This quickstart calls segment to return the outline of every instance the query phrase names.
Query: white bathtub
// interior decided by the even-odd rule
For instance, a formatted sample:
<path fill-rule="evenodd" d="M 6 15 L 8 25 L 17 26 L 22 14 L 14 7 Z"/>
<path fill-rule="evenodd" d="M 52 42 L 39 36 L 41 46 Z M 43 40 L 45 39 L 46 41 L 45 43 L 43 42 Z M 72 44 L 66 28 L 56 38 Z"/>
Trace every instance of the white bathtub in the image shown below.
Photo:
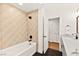
<path fill-rule="evenodd" d="M 36 43 L 32 42 L 31 41 L 31 46 L 27 40 L 26 42 L 25 42 L 12 46 L 11 47 L 0 50 L 0 56 L 32 56 L 36 51 Z"/>

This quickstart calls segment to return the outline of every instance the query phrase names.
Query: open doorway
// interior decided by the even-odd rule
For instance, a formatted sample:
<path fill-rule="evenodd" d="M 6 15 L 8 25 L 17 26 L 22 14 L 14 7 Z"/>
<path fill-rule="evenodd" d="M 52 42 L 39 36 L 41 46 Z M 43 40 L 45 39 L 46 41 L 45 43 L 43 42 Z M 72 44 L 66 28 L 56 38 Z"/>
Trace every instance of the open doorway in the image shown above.
<path fill-rule="evenodd" d="M 59 23 L 59 19 L 61 18 L 57 17 L 56 18 L 52 18 L 48 20 L 49 22 L 49 35 L 48 44 L 48 48 L 52 49 L 60 51 L 59 50 L 59 25 L 60 27 Z"/>

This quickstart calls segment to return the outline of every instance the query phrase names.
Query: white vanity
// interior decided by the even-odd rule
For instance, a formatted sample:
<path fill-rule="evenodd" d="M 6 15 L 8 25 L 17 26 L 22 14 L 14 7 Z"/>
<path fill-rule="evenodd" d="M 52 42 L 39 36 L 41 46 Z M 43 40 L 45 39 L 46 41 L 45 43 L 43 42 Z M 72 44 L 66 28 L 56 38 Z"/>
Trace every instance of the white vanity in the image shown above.
<path fill-rule="evenodd" d="M 61 48 L 63 56 L 79 56 L 79 39 L 76 40 L 74 36 L 73 38 L 72 34 L 71 36 L 65 35 L 63 35 L 61 41 Z"/>

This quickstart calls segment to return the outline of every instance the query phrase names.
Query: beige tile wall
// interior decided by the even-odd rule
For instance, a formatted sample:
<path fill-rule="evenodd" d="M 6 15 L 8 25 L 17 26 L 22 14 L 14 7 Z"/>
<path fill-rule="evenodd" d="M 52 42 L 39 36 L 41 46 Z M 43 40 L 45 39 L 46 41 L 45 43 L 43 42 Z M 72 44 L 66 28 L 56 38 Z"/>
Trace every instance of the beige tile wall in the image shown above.
<path fill-rule="evenodd" d="M 25 41 L 28 40 L 27 37 L 27 20 L 26 13 L 25 13 L 13 6 L 8 4 L 0 4 L 0 48 L 6 48 L 11 46 Z"/>
<path fill-rule="evenodd" d="M 26 13 L 24 13 L 24 12 L 9 4 L 0 4 L 0 49 L 6 48 L 17 44 L 25 41 L 28 40 L 30 35 L 32 35 L 33 36 L 32 41 L 37 42 L 38 36 L 38 24 L 37 26 L 38 22 L 38 10 L 33 11 L 29 13 L 26 15 Z M 28 16 L 32 16 L 32 19 L 29 19 Z"/>
<path fill-rule="evenodd" d="M 38 10 L 35 10 L 27 14 L 27 17 L 28 21 L 27 25 L 28 23 L 28 29 L 27 27 L 28 33 L 28 39 L 30 39 L 29 36 L 32 35 L 32 41 L 35 42 L 36 42 L 36 46 L 38 49 Z M 32 18 L 33 19 L 29 19 L 28 17 L 31 16 Z"/>
<path fill-rule="evenodd" d="M 9 4 L 0 4 L 0 49 L 6 48 L 17 44 L 25 41 L 28 40 L 30 35 L 32 35 L 33 36 L 32 41 L 37 42 L 38 36 L 38 24 L 37 26 L 38 22 L 38 10 L 36 10 L 26 14 L 26 13 Z M 28 16 L 32 16 L 32 19 L 29 19 Z"/>
<path fill-rule="evenodd" d="M 30 39 L 29 37 L 31 34 L 33 38 L 32 39 L 33 42 L 37 42 L 38 36 L 38 10 L 35 10 L 27 14 L 27 16 L 28 20 L 28 39 Z M 33 19 L 29 19 L 28 17 L 31 16 L 32 18 Z"/>

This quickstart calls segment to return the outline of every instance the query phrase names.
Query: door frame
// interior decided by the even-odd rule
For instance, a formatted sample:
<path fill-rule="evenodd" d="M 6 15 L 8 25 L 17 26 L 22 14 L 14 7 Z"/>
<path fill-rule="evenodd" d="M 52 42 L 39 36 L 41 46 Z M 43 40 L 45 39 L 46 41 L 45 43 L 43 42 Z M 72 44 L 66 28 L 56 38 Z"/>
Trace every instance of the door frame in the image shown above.
<path fill-rule="evenodd" d="M 60 43 L 60 17 L 55 17 L 53 18 L 49 18 L 48 21 L 48 27 L 49 29 L 49 21 L 57 19 L 59 20 L 59 35 L 58 39 L 59 39 L 58 43 Z M 48 28 L 48 37 L 49 39 L 49 31 L 50 31 Z M 48 40 L 48 41 L 49 41 L 50 40 Z"/>

